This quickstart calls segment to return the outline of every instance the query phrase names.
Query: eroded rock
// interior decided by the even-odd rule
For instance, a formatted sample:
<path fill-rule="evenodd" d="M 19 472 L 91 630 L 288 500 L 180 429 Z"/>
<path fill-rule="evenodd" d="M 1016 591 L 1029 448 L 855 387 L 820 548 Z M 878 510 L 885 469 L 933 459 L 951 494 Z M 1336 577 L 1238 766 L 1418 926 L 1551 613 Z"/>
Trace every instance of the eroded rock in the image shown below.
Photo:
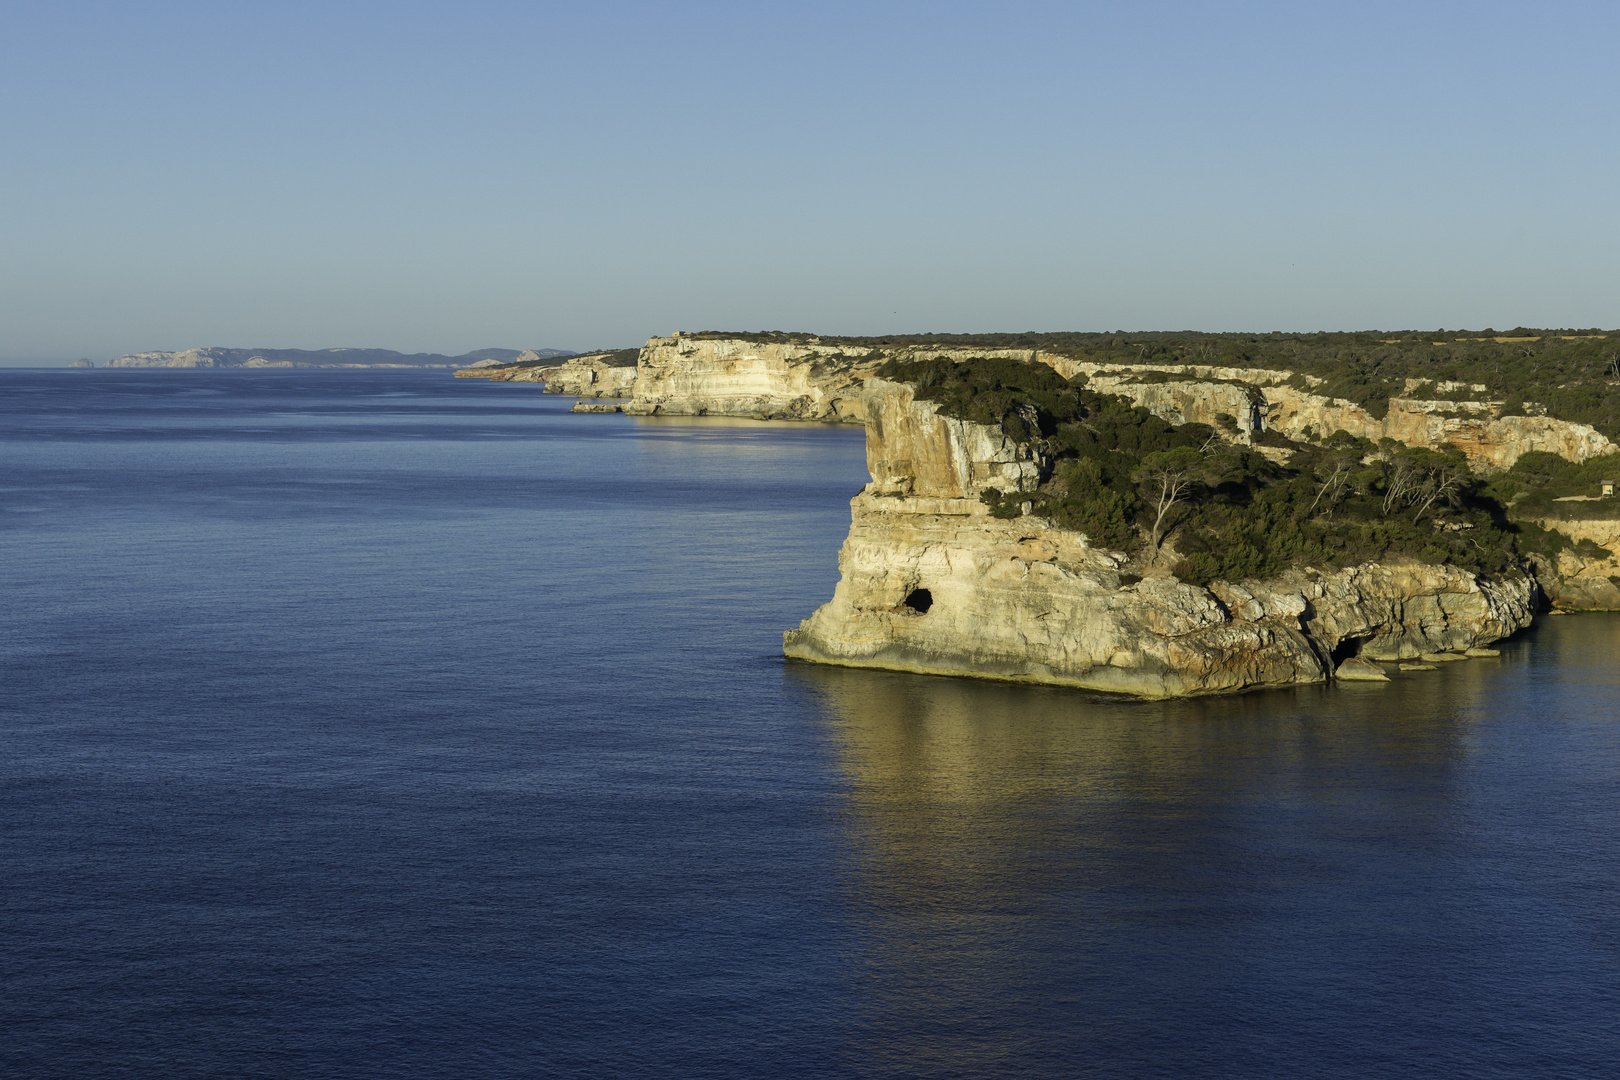
<path fill-rule="evenodd" d="M 1388 676 L 1379 665 L 1358 657 L 1350 657 L 1341 663 L 1335 672 L 1335 678 L 1347 681 L 1366 681 L 1389 682 Z"/>
<path fill-rule="evenodd" d="M 1092 547 L 1085 536 L 1037 518 L 996 519 L 975 493 L 987 486 L 1008 492 L 1033 490 L 1051 464 L 992 428 L 939 415 L 936 403 L 916 400 L 910 386 L 872 378 L 866 388 L 868 484 L 852 501 L 852 526 L 840 554 L 841 578 L 830 601 L 784 636 L 785 655 L 815 662 L 1063 684 L 1157 698 L 1324 681 L 1346 653 L 1368 660 L 1402 660 L 1482 646 L 1530 625 L 1536 585 L 1522 574 L 1491 582 L 1454 567 L 1367 563 L 1327 573 L 1299 569 L 1265 581 L 1216 582 L 1207 590 L 1159 573 L 1137 581 L 1121 577 L 1122 553 Z M 906 602 L 921 590 L 930 597 L 925 612 Z"/>

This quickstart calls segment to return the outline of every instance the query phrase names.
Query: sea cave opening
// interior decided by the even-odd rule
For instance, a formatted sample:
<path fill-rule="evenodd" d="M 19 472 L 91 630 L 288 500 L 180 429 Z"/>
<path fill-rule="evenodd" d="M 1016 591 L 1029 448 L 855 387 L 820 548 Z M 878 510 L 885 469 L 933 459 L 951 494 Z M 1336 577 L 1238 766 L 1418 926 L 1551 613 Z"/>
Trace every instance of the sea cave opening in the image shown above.
<path fill-rule="evenodd" d="M 921 614 L 927 613 L 931 606 L 933 601 L 930 590 L 925 589 L 916 589 L 907 595 L 902 604 Z"/>
<path fill-rule="evenodd" d="M 1337 647 L 1332 650 L 1331 659 L 1335 667 L 1348 659 L 1359 655 L 1360 650 L 1366 639 L 1360 638 L 1347 638 L 1340 641 Z"/>

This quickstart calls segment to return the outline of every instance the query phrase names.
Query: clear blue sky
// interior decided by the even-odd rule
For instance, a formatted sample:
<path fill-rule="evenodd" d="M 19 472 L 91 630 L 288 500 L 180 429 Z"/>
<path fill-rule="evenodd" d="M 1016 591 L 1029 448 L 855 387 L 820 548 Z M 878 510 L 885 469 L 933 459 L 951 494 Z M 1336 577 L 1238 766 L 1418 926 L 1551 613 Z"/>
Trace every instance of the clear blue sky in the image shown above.
<path fill-rule="evenodd" d="M 830 333 L 1086 329 L 1340 329 L 1620 325 L 1620 6 L 1612 3 L 343 3 L 7 3 L 0 5 L 0 360 L 16 363 L 199 345 L 358 346 L 453 352 L 484 346 L 581 348 L 630 344 L 679 328 L 806 329 Z"/>

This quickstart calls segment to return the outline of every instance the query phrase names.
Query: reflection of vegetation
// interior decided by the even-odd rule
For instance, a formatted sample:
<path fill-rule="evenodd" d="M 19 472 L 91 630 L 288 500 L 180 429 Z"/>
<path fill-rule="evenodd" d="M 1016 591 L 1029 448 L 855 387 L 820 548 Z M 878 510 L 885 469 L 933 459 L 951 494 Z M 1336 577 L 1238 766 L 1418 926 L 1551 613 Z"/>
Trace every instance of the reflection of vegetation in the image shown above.
<path fill-rule="evenodd" d="M 1279 927 L 1322 916 L 1323 903 L 1364 918 L 1367 903 L 1410 904 L 1402 889 L 1348 893 L 1338 884 L 1363 868 L 1334 832 L 1310 858 L 1278 858 L 1277 829 L 1255 824 L 1312 822 L 1326 806 L 1361 834 L 1395 838 L 1403 872 L 1421 873 L 1424 859 L 1456 826 L 1434 806 L 1451 804 L 1466 776 L 1458 714 L 1475 707 L 1500 683 L 1500 665 L 1453 665 L 1446 682 L 1416 678 L 1398 694 L 1329 691 L 1324 684 L 1255 694 L 1153 702 L 1121 701 L 1055 688 L 789 663 L 786 684 L 815 702 L 843 778 L 832 803 L 848 851 L 847 898 L 864 1010 L 845 1051 L 850 1073 L 872 1077 L 1085 1075 L 1087 1061 L 1120 1062 L 1133 1047 L 1148 1061 L 1163 1063 L 1163 1009 L 1144 1008 L 1141 992 L 1185 1012 L 1190 1001 L 1225 1032 L 1261 949 Z M 1209 1047 L 1201 1043 L 1188 1051 L 1187 1075 L 1208 1073 Z M 1261 996 L 1266 1023 L 1289 1005 Z M 1302 1009 L 1301 1030 L 1321 1019 L 1317 1001 Z M 1391 923 L 1411 914 L 1391 908 Z"/>
<path fill-rule="evenodd" d="M 1313 391 L 1356 402 L 1381 418 L 1387 411 L 1390 396 L 1402 396 L 1407 379 L 1422 379 L 1432 384 L 1424 396 L 1469 398 L 1473 391 L 1435 391 L 1432 386 L 1448 382 L 1485 385 L 1485 396 L 1505 402 L 1507 412 L 1525 412 L 1527 401 L 1546 405 L 1550 416 L 1590 425 L 1620 442 L 1620 334 L 1595 330 L 1536 330 L 1521 327 L 1500 335 L 1493 330 L 1448 333 L 1444 331 L 1295 334 L 1094 333 L 952 334 L 898 335 L 876 338 L 820 337 L 821 343 L 874 348 L 963 348 L 1036 350 L 1100 364 L 1199 365 L 1289 370 L 1327 380 Z M 753 334 L 699 333 L 691 337 L 729 337 L 785 343 L 811 335 L 772 332 Z M 1148 376 L 1151 381 L 1164 381 L 1178 376 L 1159 371 Z"/>
<path fill-rule="evenodd" d="M 1294 455 L 1285 468 L 1248 447 L 1230 445 L 1203 424 L 1172 425 L 1122 398 L 1089 391 L 1082 376 L 1071 383 L 1045 365 L 1006 360 L 928 361 L 885 363 L 878 374 L 912 384 L 919 399 L 937 401 L 945 414 L 1000 427 L 1015 442 L 1036 442 L 1055 461 L 1052 476 L 1037 492 L 1005 493 L 988 488 L 981 496 L 998 518 L 1033 513 L 1086 534 L 1098 545 L 1155 555 L 1162 538 L 1170 541 L 1177 555 L 1176 574 L 1196 583 L 1269 576 L 1289 566 L 1334 567 L 1400 555 L 1490 573 L 1511 569 L 1522 544 L 1499 500 L 1467 470 L 1462 454 L 1405 448 L 1387 439 L 1381 447 L 1341 432 L 1315 443 L 1285 443 Z"/>

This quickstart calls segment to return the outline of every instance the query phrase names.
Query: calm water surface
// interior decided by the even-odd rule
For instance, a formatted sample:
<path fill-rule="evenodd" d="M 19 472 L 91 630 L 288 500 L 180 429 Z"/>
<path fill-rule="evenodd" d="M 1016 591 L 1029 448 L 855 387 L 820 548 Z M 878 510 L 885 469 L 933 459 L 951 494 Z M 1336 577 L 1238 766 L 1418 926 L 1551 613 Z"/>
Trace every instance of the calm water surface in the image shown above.
<path fill-rule="evenodd" d="M 0 1076 L 15 1077 L 1613 1077 L 1620 1044 L 1620 617 L 1550 617 L 1489 660 L 1363 685 L 1150 705 L 1079 693 L 784 664 L 779 635 L 830 595 L 850 497 L 865 479 L 860 432 L 842 428 L 568 415 L 569 400 L 433 372 L 0 372 Z"/>

